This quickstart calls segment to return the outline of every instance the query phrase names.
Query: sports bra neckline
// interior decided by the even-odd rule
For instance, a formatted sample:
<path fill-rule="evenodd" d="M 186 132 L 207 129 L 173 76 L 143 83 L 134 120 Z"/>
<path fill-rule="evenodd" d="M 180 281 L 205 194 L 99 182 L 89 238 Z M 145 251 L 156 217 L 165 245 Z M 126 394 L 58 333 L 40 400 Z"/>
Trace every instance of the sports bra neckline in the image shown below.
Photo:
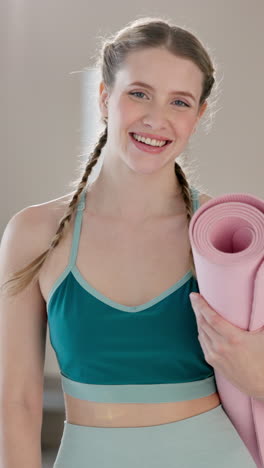
<path fill-rule="evenodd" d="M 161 293 L 145 303 L 134 306 L 128 306 L 115 301 L 104 295 L 90 284 L 83 276 L 77 266 L 76 262 L 78 251 L 81 229 L 83 211 L 85 207 L 86 193 L 86 188 L 82 193 L 77 207 L 73 233 L 70 257 L 67 267 L 65 269 L 53 285 L 49 293 L 47 301 L 47 312 L 48 310 L 53 296 L 60 284 L 71 274 L 84 292 L 86 291 L 100 302 L 118 310 L 125 312 L 137 312 L 145 310 L 160 302 L 167 297 L 173 294 L 177 290 L 181 289 L 184 284 L 191 280 L 194 277 L 191 270 L 189 270 L 177 281 L 163 291 Z M 199 205 L 198 191 L 195 188 L 191 187 L 192 194 L 193 208 L 194 213 L 198 209 Z"/>

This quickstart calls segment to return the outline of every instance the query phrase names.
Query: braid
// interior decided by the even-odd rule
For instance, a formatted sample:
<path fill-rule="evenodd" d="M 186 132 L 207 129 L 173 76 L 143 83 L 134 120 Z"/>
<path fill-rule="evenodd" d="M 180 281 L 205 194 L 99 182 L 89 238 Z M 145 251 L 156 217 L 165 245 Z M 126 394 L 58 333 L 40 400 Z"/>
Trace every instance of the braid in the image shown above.
<path fill-rule="evenodd" d="M 104 39 L 95 64 L 101 70 L 101 78 L 110 93 L 115 84 L 116 75 L 123 66 L 129 54 L 148 48 L 164 48 L 177 57 L 181 57 L 191 61 L 199 68 L 203 75 L 203 82 L 199 105 L 200 108 L 211 94 L 215 81 L 214 73 L 215 67 L 204 45 L 192 32 L 173 24 L 169 20 L 156 17 L 142 17 L 131 22 L 108 39 Z M 40 269 L 49 254 L 59 243 L 65 234 L 78 204 L 81 195 L 85 189 L 89 175 L 96 164 L 107 139 L 107 117 L 102 119 L 106 127 L 99 140 L 85 168 L 81 167 L 82 178 L 74 181 L 74 194 L 70 202 L 61 199 L 61 204 L 66 205 L 66 211 L 59 223 L 57 231 L 50 244 L 49 248 L 22 270 L 11 275 L 10 279 L 0 287 L 2 289 L 10 289 L 13 295 L 22 290 L 37 277 Z M 175 162 L 175 173 L 180 185 L 183 199 L 185 203 L 188 222 L 189 225 L 193 213 L 192 202 L 192 194 L 187 179 L 180 165 Z M 197 279 L 192 251 L 190 249 L 190 261 L 193 274 Z"/>
<path fill-rule="evenodd" d="M 192 193 L 186 177 L 180 165 L 175 161 L 175 172 L 176 178 L 177 178 L 180 185 L 181 189 L 182 196 L 186 206 L 186 211 L 188 223 L 188 227 L 189 226 L 193 213 Z M 190 268 L 194 277 L 197 279 L 197 277 L 193 256 L 192 249 L 190 249 Z"/>
<path fill-rule="evenodd" d="M 17 272 L 13 273 L 9 279 L 5 283 L 1 285 L 1 289 L 4 293 L 6 291 L 12 296 L 23 290 L 30 282 L 35 283 L 38 277 L 37 274 L 48 256 L 59 243 L 67 231 L 72 217 L 77 207 L 81 195 L 86 186 L 87 181 L 92 169 L 96 164 L 100 156 L 101 151 L 107 140 L 107 126 L 106 126 L 100 137 L 90 158 L 89 159 L 85 168 L 84 174 L 70 202 L 65 214 L 61 219 L 55 235 L 51 241 L 49 248 L 45 251 L 32 262 L 22 269 Z"/>
<path fill-rule="evenodd" d="M 63 237 L 65 226 L 68 225 L 77 207 L 81 195 L 87 184 L 87 181 L 92 169 L 97 163 L 101 153 L 101 151 L 107 140 L 107 126 L 102 133 L 90 158 L 87 163 L 83 176 L 75 192 L 69 205 L 65 215 L 61 220 L 57 231 L 51 243 L 49 250 L 50 251 L 57 246 L 62 237 Z"/>

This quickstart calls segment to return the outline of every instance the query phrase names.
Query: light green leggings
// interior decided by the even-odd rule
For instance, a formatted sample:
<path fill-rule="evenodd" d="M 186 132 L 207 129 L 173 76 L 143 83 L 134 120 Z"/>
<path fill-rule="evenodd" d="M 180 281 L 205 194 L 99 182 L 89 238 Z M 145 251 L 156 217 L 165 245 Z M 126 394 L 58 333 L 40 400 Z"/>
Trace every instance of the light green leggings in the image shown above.
<path fill-rule="evenodd" d="M 221 404 L 215 408 L 199 415 L 175 422 L 152 426 L 138 427 L 95 427 L 75 425 L 64 421 L 64 429 L 60 446 L 55 463 L 53 468 L 135 468 L 135 466 L 143 468 L 257 468 L 251 456 L 225 412 Z"/>

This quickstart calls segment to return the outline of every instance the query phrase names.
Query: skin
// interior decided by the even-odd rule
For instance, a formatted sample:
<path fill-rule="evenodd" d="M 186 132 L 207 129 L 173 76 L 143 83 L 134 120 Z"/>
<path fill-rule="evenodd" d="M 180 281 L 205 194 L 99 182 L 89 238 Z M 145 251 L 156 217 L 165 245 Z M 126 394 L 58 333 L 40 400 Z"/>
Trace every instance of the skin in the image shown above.
<path fill-rule="evenodd" d="M 199 100 L 202 90 L 203 73 L 192 61 L 178 57 L 162 48 L 151 48 L 129 54 L 122 68 L 118 71 L 114 85 L 110 92 L 102 81 L 99 90 L 99 102 L 102 118 L 108 117 L 108 140 L 102 151 L 104 164 L 93 187 L 94 199 L 90 208 L 102 214 L 115 215 L 125 221 L 140 223 L 150 218 L 176 214 L 181 204 L 180 188 L 174 172 L 174 161 L 181 154 L 195 130 L 207 106 L 206 102 L 199 109 Z M 161 154 L 152 154 L 137 149 L 130 139 L 129 132 L 144 132 L 162 136 L 174 141 Z M 141 86 L 129 86 L 133 81 L 141 81 L 154 87 L 153 91 Z M 170 94 L 173 90 L 188 91 L 194 95 L 195 101 L 178 93 Z M 141 93 L 133 96 L 129 93 L 136 91 Z"/>
<path fill-rule="evenodd" d="M 264 402 L 264 376 L 263 367 L 264 345 L 264 326 L 257 330 L 251 331 L 241 329 L 223 318 L 200 294 L 192 293 L 190 297 L 197 320 L 199 335 L 198 337 L 205 356 L 206 361 L 222 374 L 236 387 L 243 393 Z"/>
<path fill-rule="evenodd" d="M 196 128 L 208 104 L 199 109 L 199 100 L 202 90 L 202 74 L 198 67 L 188 60 L 176 57 L 164 49 L 148 49 L 129 55 L 123 67 L 118 71 L 113 89 L 109 91 L 101 81 L 99 91 L 99 102 L 102 118 L 108 117 L 108 135 L 107 142 L 102 151 L 103 163 L 101 170 L 89 193 L 89 213 L 103 218 L 107 217 L 120 222 L 129 229 L 132 225 L 142 227 L 142 222 L 173 216 L 174 222 L 180 213 L 186 221 L 185 206 L 181 196 L 174 170 L 174 161 L 182 152 Z M 191 401 L 149 404 L 113 404 L 78 401 L 66 394 L 66 410 L 67 419 L 71 424 L 103 426 L 139 426 L 160 424 L 193 416 L 209 410 L 219 405 L 220 401 L 217 393 Z M 129 132 L 143 132 L 155 134 L 171 139 L 173 143 L 161 154 L 151 154 L 138 150 L 130 140 Z M 128 86 L 134 81 L 141 81 L 153 86 L 154 91 L 138 86 Z M 189 91 L 194 95 L 195 101 L 178 93 L 170 95 L 171 90 Z M 132 91 L 143 92 L 138 97 L 130 95 Z M 190 105 L 185 107 L 183 103 Z"/>

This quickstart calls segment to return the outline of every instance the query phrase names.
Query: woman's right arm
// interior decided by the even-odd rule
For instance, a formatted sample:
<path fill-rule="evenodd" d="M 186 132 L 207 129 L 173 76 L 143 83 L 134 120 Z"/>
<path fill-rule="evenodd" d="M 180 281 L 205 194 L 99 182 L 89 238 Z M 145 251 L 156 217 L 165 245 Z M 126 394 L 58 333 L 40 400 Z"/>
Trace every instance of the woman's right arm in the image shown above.
<path fill-rule="evenodd" d="M 30 284 L 24 290 L 13 297 L 4 296 L 0 291 L 0 468 L 41 468 L 41 432 L 42 422 L 44 367 L 47 323 L 46 314 L 46 304 L 41 294 L 38 280 L 34 285 Z M 12 217 L 5 229 L 0 246 L 0 286 L 6 281 L 9 273 L 17 271 L 24 267 L 42 253 L 46 247 L 43 241 L 43 220 L 40 215 L 40 207 L 36 205 L 24 209 Z"/>

